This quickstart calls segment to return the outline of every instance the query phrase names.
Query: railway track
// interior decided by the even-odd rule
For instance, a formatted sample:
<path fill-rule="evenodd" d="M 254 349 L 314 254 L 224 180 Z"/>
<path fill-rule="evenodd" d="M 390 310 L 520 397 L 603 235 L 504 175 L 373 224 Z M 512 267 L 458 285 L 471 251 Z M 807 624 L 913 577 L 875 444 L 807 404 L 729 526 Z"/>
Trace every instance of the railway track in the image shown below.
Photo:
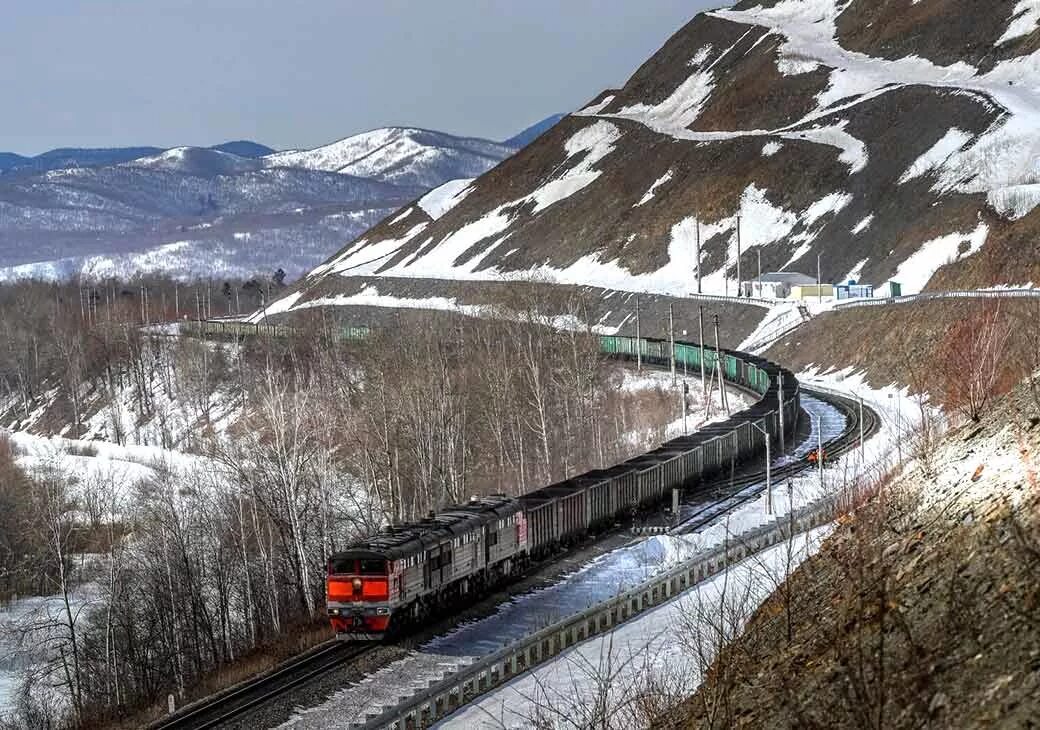
<path fill-rule="evenodd" d="M 284 663 L 273 670 L 222 692 L 189 705 L 149 726 L 150 730 L 170 730 L 203 729 L 223 727 L 258 707 L 312 680 L 353 661 L 372 651 L 376 647 L 330 641 L 305 654 Z M 721 514 L 757 496 L 762 490 L 750 491 L 751 487 L 765 479 L 764 468 L 753 471 L 746 471 L 735 478 L 716 481 L 716 485 L 731 494 L 704 507 L 685 519 L 676 532 L 689 532 L 700 528 Z M 829 403 L 846 414 L 846 425 L 840 436 L 823 444 L 830 458 L 846 453 L 857 445 L 860 434 L 858 404 L 848 399 L 803 388 L 806 393 Z M 800 460 L 772 469 L 773 480 L 777 482 L 806 470 L 809 466 Z M 877 414 L 868 409 L 864 409 L 864 437 L 873 434 L 878 428 Z"/>
<path fill-rule="evenodd" d="M 669 532 L 673 534 L 688 534 L 704 527 L 720 515 L 750 500 L 758 497 L 765 487 L 766 472 L 764 468 L 746 472 L 725 481 L 718 480 L 707 488 L 723 489 L 730 494 L 721 500 L 716 500 L 688 515 Z M 873 409 L 863 406 L 862 432 L 860 426 L 860 410 L 858 402 L 835 394 L 815 390 L 802 384 L 802 393 L 827 403 L 839 410 L 845 415 L 846 426 L 837 437 L 824 442 L 824 450 L 829 460 L 839 457 L 858 447 L 861 433 L 864 439 L 874 435 L 880 426 L 880 418 Z M 773 468 L 769 472 L 774 486 L 794 476 L 817 467 L 799 459 Z M 761 488 L 751 489 L 758 484 Z"/>
<path fill-rule="evenodd" d="M 249 711 L 315 678 L 356 659 L 372 650 L 373 646 L 360 646 L 332 640 L 303 655 L 287 661 L 270 672 L 240 684 L 226 691 L 191 704 L 149 726 L 149 730 L 202 730 L 221 727 Z"/>

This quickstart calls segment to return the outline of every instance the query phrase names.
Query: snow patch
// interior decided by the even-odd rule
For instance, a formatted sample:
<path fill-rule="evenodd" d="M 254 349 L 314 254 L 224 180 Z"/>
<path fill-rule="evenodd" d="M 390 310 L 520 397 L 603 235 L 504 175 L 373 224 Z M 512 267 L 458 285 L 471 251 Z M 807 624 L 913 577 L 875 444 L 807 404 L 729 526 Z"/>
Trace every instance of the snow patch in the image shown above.
<path fill-rule="evenodd" d="M 770 157 L 776 154 L 781 150 L 783 145 L 781 143 L 774 141 L 769 141 L 763 147 L 761 153 L 763 157 Z"/>
<path fill-rule="evenodd" d="M 839 212 L 847 206 L 852 200 L 852 196 L 846 193 L 838 192 L 834 192 L 824 197 L 810 205 L 803 214 L 803 218 L 806 226 L 810 226 L 828 214 L 833 215 Z"/>
<path fill-rule="evenodd" d="M 961 149 L 972 139 L 972 135 L 956 128 L 950 128 L 946 134 L 924 153 L 903 173 L 898 182 L 902 184 L 922 176 L 941 167 L 954 153 Z"/>
<path fill-rule="evenodd" d="M 391 226 L 395 225 L 405 219 L 413 212 L 414 208 L 409 206 L 400 214 L 390 221 L 388 225 Z"/>
<path fill-rule="evenodd" d="M 849 281 L 860 281 L 863 268 L 869 259 L 862 259 L 842 278 L 838 281 L 844 282 Z"/>
<path fill-rule="evenodd" d="M 673 178 L 673 171 L 669 170 L 662 176 L 656 180 L 638 202 L 632 207 L 638 207 L 648 202 L 653 199 L 658 188 L 668 182 Z"/>
<path fill-rule="evenodd" d="M 900 283 L 904 295 L 918 293 L 922 290 L 935 272 L 944 265 L 958 261 L 975 253 L 982 247 L 988 235 L 989 228 L 985 223 L 981 223 L 971 233 L 954 233 L 931 240 L 921 245 L 916 252 L 900 264 L 891 280 Z M 967 249 L 962 253 L 962 244 L 967 244 Z"/>
<path fill-rule="evenodd" d="M 610 104 L 614 99 L 616 95 L 606 95 L 600 102 L 589 105 L 578 112 L 580 114 L 594 115 L 600 112 Z"/>
<path fill-rule="evenodd" d="M 874 220 L 874 214 L 871 213 L 857 223 L 850 231 L 853 235 L 857 235 L 868 229 Z"/>
<path fill-rule="evenodd" d="M 1013 12 L 1011 21 L 1005 32 L 997 41 L 996 45 L 1000 46 L 1014 39 L 1030 35 L 1040 27 L 1040 0 L 1018 0 Z"/>
<path fill-rule="evenodd" d="M 473 190 L 471 184 L 475 178 L 466 178 L 449 181 L 427 193 L 418 201 L 418 205 L 433 219 L 437 220 L 463 200 Z"/>
<path fill-rule="evenodd" d="M 546 183 L 526 198 L 535 202 L 534 215 L 550 206 L 572 195 L 595 181 L 603 173 L 594 169 L 594 165 L 609 154 L 614 148 L 614 144 L 621 135 L 620 130 L 613 124 L 603 121 L 598 121 L 590 126 L 578 131 L 567 140 L 564 146 L 568 159 L 583 152 L 586 153 L 579 163 L 559 177 Z"/>
<path fill-rule="evenodd" d="M 1040 204 L 1040 183 L 1019 185 L 1000 188 L 990 191 L 987 196 L 988 203 L 1001 215 L 1012 220 L 1016 220 L 1025 216 Z"/>

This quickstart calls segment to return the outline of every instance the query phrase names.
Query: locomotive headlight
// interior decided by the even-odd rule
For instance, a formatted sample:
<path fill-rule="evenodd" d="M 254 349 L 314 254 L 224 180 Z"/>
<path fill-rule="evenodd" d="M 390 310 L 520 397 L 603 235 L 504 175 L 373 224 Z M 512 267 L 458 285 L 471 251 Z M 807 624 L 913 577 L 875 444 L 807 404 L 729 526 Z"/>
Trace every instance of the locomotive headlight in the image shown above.
<path fill-rule="evenodd" d="M 389 613 L 389 609 L 385 607 L 378 607 L 376 610 L 377 615 L 385 615 L 385 614 Z"/>
<path fill-rule="evenodd" d="M 340 613 L 340 609 L 336 608 L 333 608 L 328 611 L 329 615 L 334 616 L 338 616 Z"/>
<path fill-rule="evenodd" d="M 360 593 L 362 590 L 362 580 L 359 578 L 354 578 L 352 582 L 352 586 L 355 593 Z"/>

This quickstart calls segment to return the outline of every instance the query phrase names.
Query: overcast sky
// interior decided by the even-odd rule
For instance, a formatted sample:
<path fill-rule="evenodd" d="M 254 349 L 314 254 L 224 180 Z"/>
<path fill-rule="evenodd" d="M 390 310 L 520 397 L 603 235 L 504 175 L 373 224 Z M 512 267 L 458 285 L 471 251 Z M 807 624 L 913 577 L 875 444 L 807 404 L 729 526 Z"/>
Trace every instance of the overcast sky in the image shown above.
<path fill-rule="evenodd" d="M 501 139 L 552 113 L 573 110 L 604 88 L 620 85 L 664 41 L 701 9 L 722 4 L 724 0 L 301 0 L 4 0 L 0 18 L 0 100 L 0 150 L 32 155 L 58 146 L 209 145 L 232 139 L 251 139 L 278 148 L 311 147 L 380 125 L 409 124 L 456 133 Z"/>

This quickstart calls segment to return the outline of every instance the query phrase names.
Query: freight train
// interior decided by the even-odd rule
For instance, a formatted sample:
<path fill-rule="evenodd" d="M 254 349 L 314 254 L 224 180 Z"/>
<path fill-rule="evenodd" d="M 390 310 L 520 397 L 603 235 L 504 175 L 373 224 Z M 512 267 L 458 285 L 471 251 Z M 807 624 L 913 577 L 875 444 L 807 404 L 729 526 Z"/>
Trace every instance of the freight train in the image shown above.
<path fill-rule="evenodd" d="M 518 577 L 535 561 L 541 560 L 574 543 L 660 504 L 675 489 L 689 489 L 764 449 L 763 427 L 777 443 L 784 433 L 794 434 L 800 409 L 798 381 L 789 371 L 758 357 L 738 352 L 704 348 L 696 344 L 617 336 L 600 337 L 601 350 L 606 354 L 656 365 L 671 366 L 673 350 L 676 369 L 699 374 L 702 356 L 709 377 L 721 368 L 723 379 L 755 396 L 754 405 L 693 434 L 668 441 L 656 449 L 608 469 L 594 470 L 514 498 L 501 495 L 473 498 L 469 503 L 453 506 L 417 522 L 386 527 L 382 533 L 356 543 L 330 557 L 327 566 L 327 612 L 337 638 L 351 640 L 380 640 L 399 628 L 423 622 L 450 606 L 471 602 L 494 586 Z"/>

